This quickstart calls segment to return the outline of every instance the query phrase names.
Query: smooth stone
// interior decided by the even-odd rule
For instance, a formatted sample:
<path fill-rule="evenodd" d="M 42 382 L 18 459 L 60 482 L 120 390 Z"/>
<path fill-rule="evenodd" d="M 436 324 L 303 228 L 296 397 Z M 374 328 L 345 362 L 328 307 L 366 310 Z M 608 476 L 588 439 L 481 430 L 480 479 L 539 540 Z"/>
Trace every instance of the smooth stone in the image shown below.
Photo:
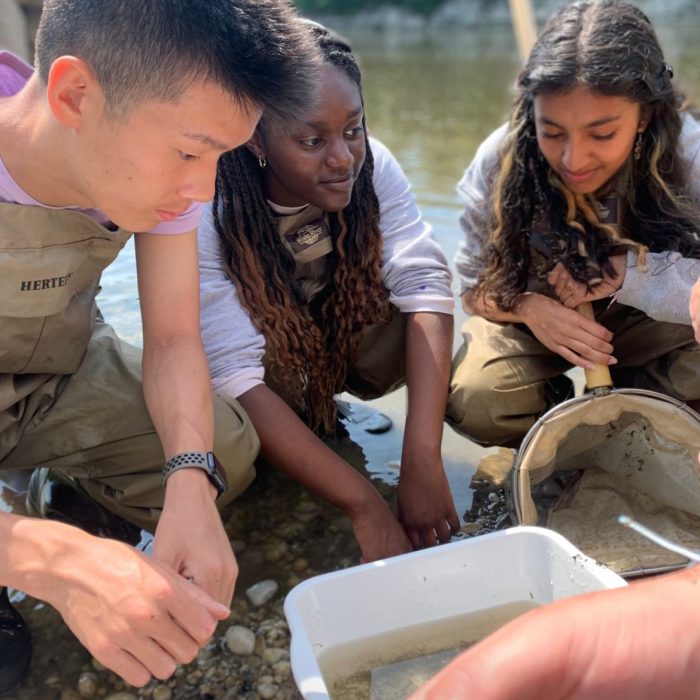
<path fill-rule="evenodd" d="M 172 696 L 172 692 L 171 688 L 166 685 L 161 685 L 156 687 L 153 691 L 152 696 L 153 700 L 171 700 Z"/>
<path fill-rule="evenodd" d="M 303 573 L 307 571 L 309 565 L 307 560 L 303 558 L 298 558 L 293 562 L 292 567 L 293 571 L 299 574 Z"/>
<path fill-rule="evenodd" d="M 264 662 L 271 665 L 277 662 L 285 660 L 289 660 L 289 652 L 287 649 L 272 647 L 268 647 L 262 654 L 262 658 Z"/>
<path fill-rule="evenodd" d="M 117 691 L 119 692 L 113 693 L 106 697 L 106 700 L 138 700 L 137 696 L 133 694 L 126 691 Z"/>
<path fill-rule="evenodd" d="M 255 648 L 256 642 L 256 635 L 250 630 L 238 624 L 227 629 L 225 637 L 226 645 L 231 652 L 238 655 L 242 655 L 246 656 L 252 654 Z"/>
<path fill-rule="evenodd" d="M 291 675 L 291 665 L 289 661 L 285 660 L 281 660 L 273 665 L 273 669 L 276 674 L 283 677 L 287 677 Z"/>
<path fill-rule="evenodd" d="M 257 686 L 257 691 L 260 696 L 263 700 L 272 700 L 276 697 L 279 690 L 279 686 L 274 683 L 262 683 Z"/>
<path fill-rule="evenodd" d="M 81 674 L 78 680 L 77 686 L 79 694 L 84 698 L 94 698 L 98 689 L 98 681 L 97 676 L 93 673 L 87 672 Z"/>
<path fill-rule="evenodd" d="M 60 700 L 82 700 L 82 696 L 77 692 L 71 688 L 65 688 L 61 693 Z"/>
<path fill-rule="evenodd" d="M 277 582 L 271 579 L 266 579 L 255 584 L 246 590 L 246 595 L 252 604 L 258 607 L 262 606 L 273 598 L 277 592 L 278 588 Z"/>

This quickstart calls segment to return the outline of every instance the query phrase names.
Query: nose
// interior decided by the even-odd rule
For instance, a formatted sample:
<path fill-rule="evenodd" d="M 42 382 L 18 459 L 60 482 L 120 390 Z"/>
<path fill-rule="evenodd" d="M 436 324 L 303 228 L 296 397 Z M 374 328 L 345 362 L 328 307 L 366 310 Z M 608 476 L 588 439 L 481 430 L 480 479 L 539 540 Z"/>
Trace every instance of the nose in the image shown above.
<path fill-rule="evenodd" d="M 347 170 L 354 164 L 354 156 L 347 142 L 343 139 L 335 139 L 332 143 L 328 152 L 327 159 L 328 165 L 333 168 L 339 170 L 343 169 Z"/>
<path fill-rule="evenodd" d="M 586 157 L 583 143 L 574 137 L 568 137 L 565 142 L 561 160 L 564 167 L 569 171 L 576 172 L 582 169 L 585 165 Z"/>
<path fill-rule="evenodd" d="M 208 202 L 212 200 L 214 196 L 216 172 L 216 161 L 214 164 L 208 163 L 204 163 L 186 172 L 186 176 L 178 190 L 178 195 L 184 199 L 201 202 Z"/>

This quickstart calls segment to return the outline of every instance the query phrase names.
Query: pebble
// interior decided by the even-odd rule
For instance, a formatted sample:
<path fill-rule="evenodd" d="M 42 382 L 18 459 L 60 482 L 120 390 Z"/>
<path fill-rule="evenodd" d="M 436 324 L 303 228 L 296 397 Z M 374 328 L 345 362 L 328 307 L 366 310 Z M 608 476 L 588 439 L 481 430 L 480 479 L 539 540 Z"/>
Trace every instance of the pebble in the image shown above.
<path fill-rule="evenodd" d="M 107 696 L 105 700 L 138 700 L 137 696 L 129 692 L 125 691 L 118 691 L 120 692 L 113 693 Z"/>
<path fill-rule="evenodd" d="M 158 685 L 153 691 L 152 696 L 153 700 L 171 700 L 172 696 L 172 692 L 171 688 L 166 685 Z"/>
<path fill-rule="evenodd" d="M 260 696 L 263 700 L 273 700 L 277 695 L 279 688 L 277 684 L 269 682 L 258 684 L 257 691 Z"/>
<path fill-rule="evenodd" d="M 259 607 L 271 600 L 277 592 L 278 588 L 277 582 L 271 579 L 266 579 L 255 584 L 246 590 L 246 595 L 252 604 Z"/>
<path fill-rule="evenodd" d="M 307 560 L 303 558 L 298 558 L 293 562 L 292 567 L 293 571 L 298 574 L 302 574 L 307 571 L 309 565 Z"/>
<path fill-rule="evenodd" d="M 81 695 L 71 688 L 65 688 L 61 693 L 60 700 L 81 700 Z"/>
<path fill-rule="evenodd" d="M 271 647 L 264 650 L 262 654 L 262 658 L 264 662 L 271 665 L 277 662 L 285 660 L 289 660 L 289 652 L 287 649 Z"/>
<path fill-rule="evenodd" d="M 86 672 L 80 675 L 77 685 L 79 694 L 84 698 L 93 698 L 97 694 L 98 686 L 98 679 L 95 673 Z"/>
<path fill-rule="evenodd" d="M 255 634 L 251 630 L 239 625 L 234 625 L 227 630 L 225 637 L 226 645 L 232 653 L 240 655 L 248 655 L 252 654 L 255 648 L 256 638 Z"/>
<path fill-rule="evenodd" d="M 460 528 L 460 531 L 468 535 L 473 535 L 480 531 L 483 527 L 482 523 L 474 522 L 466 523 Z"/>
<path fill-rule="evenodd" d="M 273 665 L 273 669 L 276 674 L 283 677 L 287 677 L 291 675 L 291 663 L 287 660 L 281 660 Z"/>

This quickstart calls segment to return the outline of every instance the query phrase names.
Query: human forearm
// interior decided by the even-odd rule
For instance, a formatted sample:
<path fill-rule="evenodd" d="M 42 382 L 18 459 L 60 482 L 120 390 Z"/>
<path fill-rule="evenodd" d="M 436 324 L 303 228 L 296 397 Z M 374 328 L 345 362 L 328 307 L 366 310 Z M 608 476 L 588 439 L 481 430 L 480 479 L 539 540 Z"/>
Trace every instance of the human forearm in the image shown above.
<path fill-rule="evenodd" d="M 52 588 L 55 588 L 54 581 L 61 576 L 60 571 L 55 568 L 55 564 L 65 561 L 65 554 L 80 540 L 89 536 L 77 529 L 64 525 L 43 520 L 4 513 L 0 514 L 0 584 L 19 589 L 45 601 Z"/>
<path fill-rule="evenodd" d="M 366 562 L 410 551 L 410 544 L 399 523 L 382 497 L 369 481 L 327 447 L 271 389 L 262 384 L 254 387 L 237 398 L 246 410 L 257 430 L 261 444 L 261 453 L 269 462 L 321 497 L 345 512 L 351 521 L 354 533 Z"/>
<path fill-rule="evenodd" d="M 439 458 L 451 365 L 451 353 L 453 330 L 453 316 L 445 314 L 425 313 L 408 314 L 406 345 L 406 379 L 408 398 L 408 408 L 405 429 L 404 453 L 427 452 Z"/>
<path fill-rule="evenodd" d="M 441 459 L 441 448 L 443 425 L 450 374 L 453 320 L 450 315 L 427 313 L 409 314 L 407 325 L 406 356 L 406 380 L 408 392 L 408 408 L 401 464 L 398 498 L 400 519 L 409 538 L 415 548 L 434 545 L 438 542 L 446 542 L 459 525 L 459 521 Z"/>
<path fill-rule="evenodd" d="M 381 496 L 368 481 L 324 444 L 277 394 L 264 384 L 259 384 L 237 398 L 253 422 L 260 440 L 262 456 L 274 466 L 284 472 L 320 497 L 336 506 L 351 517 Z M 294 446 L 293 450 L 288 449 L 290 445 Z"/>
<path fill-rule="evenodd" d="M 199 337 L 186 335 L 155 344 L 146 342 L 143 355 L 144 378 L 144 395 L 152 419 L 162 444 L 166 459 L 182 452 L 211 450 L 213 445 L 213 399 L 207 364 Z"/>
<path fill-rule="evenodd" d="M 482 295 L 477 295 L 475 290 L 469 290 L 462 295 L 462 303 L 464 311 L 468 314 L 480 316 L 490 321 L 501 323 L 525 323 L 524 312 L 524 306 L 531 304 L 532 298 L 540 295 L 529 293 L 524 293 L 517 296 L 511 311 L 504 311 L 498 308 L 496 304 Z"/>

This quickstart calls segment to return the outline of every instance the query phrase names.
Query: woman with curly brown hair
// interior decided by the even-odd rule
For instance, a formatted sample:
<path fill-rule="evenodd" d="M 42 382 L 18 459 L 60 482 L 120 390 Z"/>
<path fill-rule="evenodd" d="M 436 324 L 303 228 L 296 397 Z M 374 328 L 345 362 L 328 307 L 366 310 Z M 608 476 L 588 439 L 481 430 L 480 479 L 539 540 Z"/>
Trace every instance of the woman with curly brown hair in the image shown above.
<path fill-rule="evenodd" d="M 440 449 L 450 367 L 453 301 L 447 264 L 417 208 L 402 170 L 385 146 L 366 135 L 360 71 L 348 44 L 319 25 L 310 25 L 326 63 L 319 80 L 319 100 L 302 120 L 288 124 L 265 116 L 248 144 L 221 157 L 213 213 L 199 232 L 203 335 L 216 391 L 236 397 L 252 419 L 261 440 L 261 453 L 267 460 L 349 515 L 365 561 L 447 541 L 459 524 L 441 460 Z M 334 430 L 336 418 L 335 394 L 345 390 L 363 398 L 375 398 L 406 382 L 408 390 L 408 410 L 398 490 L 398 520 L 370 482 L 326 446 L 320 435 Z"/>
<path fill-rule="evenodd" d="M 700 126 L 684 106 L 649 19 L 635 6 L 613 0 L 581 0 L 565 6 L 547 23 L 518 79 L 516 97 L 509 123 L 492 134 L 481 146 L 458 187 L 466 206 L 460 222 L 465 235 L 456 259 L 463 305 L 470 315 L 463 330 L 465 342 L 455 358 L 447 418 L 458 431 L 484 444 L 517 445 L 541 413 L 567 394 L 572 383 L 562 374 L 573 366 L 610 365 L 615 384 L 659 391 L 691 403 L 700 399 L 700 351 L 691 331 L 688 309 L 691 288 L 700 271 L 700 157 Z M 593 301 L 595 320 L 586 318 L 574 309 L 584 301 Z"/>

